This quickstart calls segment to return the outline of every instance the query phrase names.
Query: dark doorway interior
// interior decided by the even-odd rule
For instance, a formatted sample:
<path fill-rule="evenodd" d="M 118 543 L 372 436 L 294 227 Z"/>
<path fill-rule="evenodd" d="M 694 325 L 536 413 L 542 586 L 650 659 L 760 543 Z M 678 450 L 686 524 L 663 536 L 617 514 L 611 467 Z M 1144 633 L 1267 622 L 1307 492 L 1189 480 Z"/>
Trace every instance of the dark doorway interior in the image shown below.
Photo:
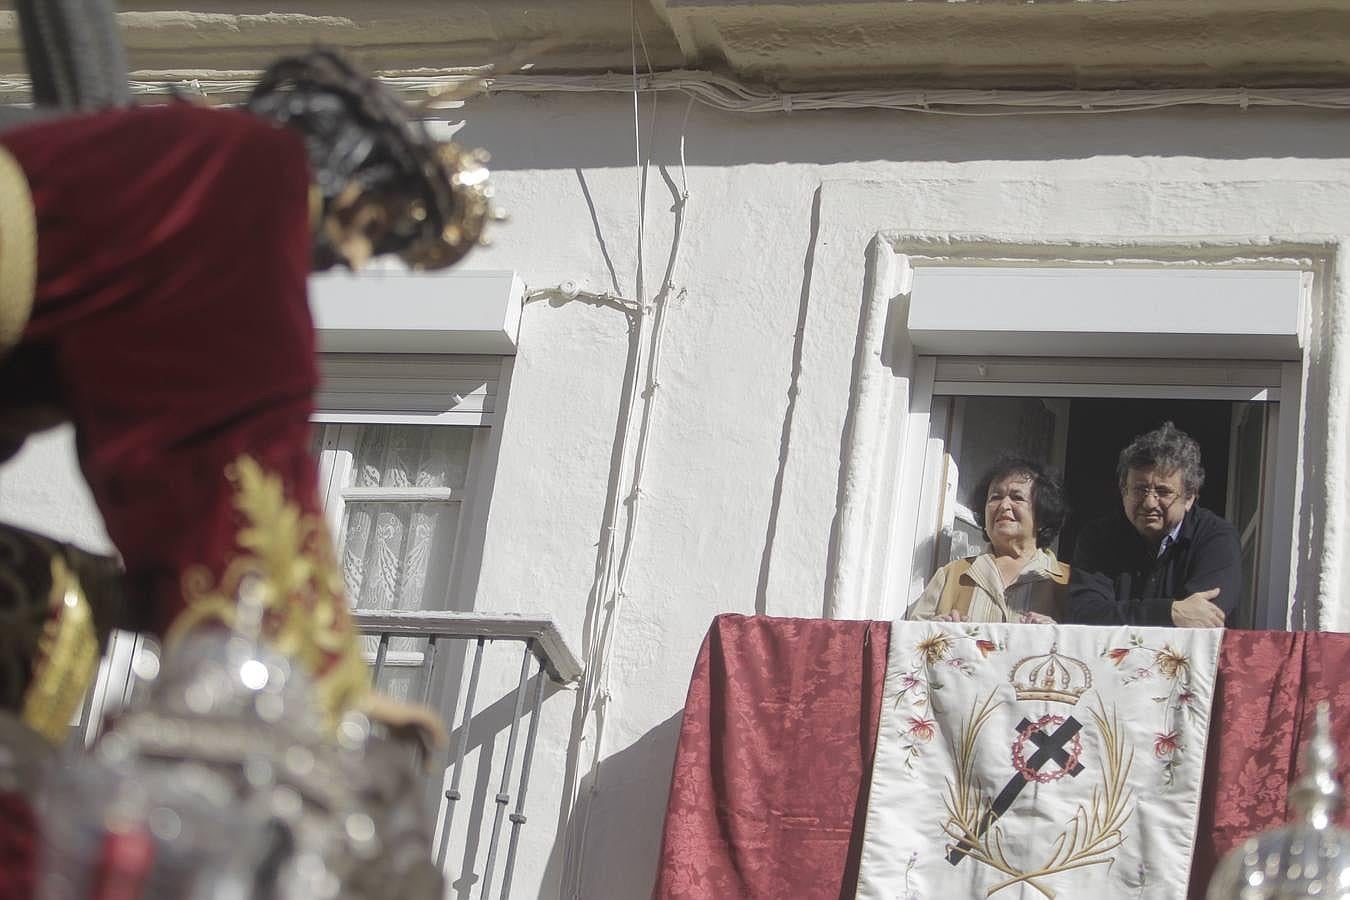
<path fill-rule="evenodd" d="M 1120 450 L 1135 437 L 1169 420 L 1200 442 L 1206 477 L 1199 500 L 1201 506 L 1225 516 L 1232 404 L 1226 401 L 1131 399 L 1090 399 L 1071 400 L 1067 439 L 1065 481 L 1072 512 L 1063 529 L 1059 544 L 1062 557 L 1072 563 L 1072 548 L 1082 526 L 1096 517 L 1121 508 L 1115 469 Z"/>

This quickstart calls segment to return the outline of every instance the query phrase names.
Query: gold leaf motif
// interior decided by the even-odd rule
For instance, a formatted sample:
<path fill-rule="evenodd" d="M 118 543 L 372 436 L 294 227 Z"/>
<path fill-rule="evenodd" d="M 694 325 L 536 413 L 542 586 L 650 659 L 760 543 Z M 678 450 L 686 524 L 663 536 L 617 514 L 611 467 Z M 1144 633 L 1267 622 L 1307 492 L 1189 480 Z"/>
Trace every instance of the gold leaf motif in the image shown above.
<path fill-rule="evenodd" d="M 25 697 L 22 718 L 28 726 L 55 745 L 64 742 L 71 719 L 92 679 L 99 662 L 99 645 L 92 610 L 76 576 L 59 556 L 53 556 L 51 562 L 50 617 L 47 621 L 38 648 L 39 663 Z"/>
<path fill-rule="evenodd" d="M 234 505 L 244 522 L 234 537 L 239 551 L 217 581 L 205 566 L 193 566 L 184 572 L 181 582 L 186 607 L 174 623 L 167 638 L 172 643 L 201 624 L 213 622 L 237 627 L 241 587 L 249 583 L 263 612 L 261 636 L 279 652 L 301 663 L 315 680 L 320 702 L 331 724 L 344 712 L 358 704 L 369 690 L 369 672 L 360 652 L 359 639 L 347 618 L 344 588 L 324 521 L 318 516 L 303 514 L 298 504 L 287 499 L 281 476 L 266 470 L 250 456 L 242 455 L 226 468 L 225 475 L 235 486 Z"/>

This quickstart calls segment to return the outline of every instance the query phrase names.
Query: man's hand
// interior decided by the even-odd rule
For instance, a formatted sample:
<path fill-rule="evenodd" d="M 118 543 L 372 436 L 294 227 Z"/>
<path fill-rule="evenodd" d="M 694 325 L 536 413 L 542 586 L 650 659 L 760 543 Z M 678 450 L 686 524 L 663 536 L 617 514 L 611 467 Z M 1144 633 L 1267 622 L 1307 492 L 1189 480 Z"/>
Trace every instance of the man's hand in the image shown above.
<path fill-rule="evenodd" d="M 1023 624 L 1056 624 L 1056 620 L 1047 615 L 1032 611 L 1025 611 L 1020 613 L 1018 621 Z"/>
<path fill-rule="evenodd" d="M 933 621 L 959 623 L 967 621 L 966 617 L 960 612 L 956 610 L 952 610 L 945 614 L 934 617 Z"/>
<path fill-rule="evenodd" d="M 1225 612 L 1211 601 L 1221 593 L 1219 588 L 1209 590 L 1197 592 L 1181 600 L 1173 602 L 1171 612 L 1173 624 L 1178 627 L 1223 627 L 1225 623 Z"/>

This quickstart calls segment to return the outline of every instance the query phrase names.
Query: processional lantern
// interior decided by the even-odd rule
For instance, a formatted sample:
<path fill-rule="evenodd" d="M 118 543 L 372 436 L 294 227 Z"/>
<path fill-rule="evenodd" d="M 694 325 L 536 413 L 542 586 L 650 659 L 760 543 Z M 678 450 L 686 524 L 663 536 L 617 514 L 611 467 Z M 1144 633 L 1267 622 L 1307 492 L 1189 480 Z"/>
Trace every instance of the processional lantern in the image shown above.
<path fill-rule="evenodd" d="M 1336 827 L 1332 821 L 1342 802 L 1342 790 L 1336 779 L 1337 754 L 1331 731 L 1329 707 L 1323 702 L 1318 708 L 1314 733 L 1302 752 L 1303 775 L 1290 793 L 1290 803 L 1297 817 L 1293 823 L 1252 837 L 1229 853 L 1220 863 L 1207 890 L 1207 900 L 1295 900 L 1302 897 L 1323 900 L 1350 900 L 1350 832 Z"/>

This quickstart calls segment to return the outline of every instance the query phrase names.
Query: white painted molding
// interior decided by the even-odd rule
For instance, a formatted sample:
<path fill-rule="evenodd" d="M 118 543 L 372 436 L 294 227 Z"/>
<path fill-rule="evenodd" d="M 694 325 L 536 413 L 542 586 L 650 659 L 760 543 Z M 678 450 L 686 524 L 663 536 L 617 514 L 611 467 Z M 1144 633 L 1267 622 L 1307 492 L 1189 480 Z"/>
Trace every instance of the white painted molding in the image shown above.
<path fill-rule="evenodd" d="M 887 336 L 887 323 L 904 317 L 890 317 L 892 298 L 905 290 L 908 268 L 889 243 L 878 236 L 868 247 L 867 291 L 858 369 L 853 384 L 844 455 L 833 570 L 827 573 L 825 617 L 853 619 L 888 617 L 884 554 L 893 543 L 892 531 L 905 517 L 899 515 L 904 490 L 917 491 L 921 479 L 890 464 L 906 455 L 904 446 L 911 416 L 909 408 L 913 361 L 902 336 Z"/>
<path fill-rule="evenodd" d="M 512 271 L 478 271 L 454 269 L 440 272 L 367 271 L 355 276 L 342 270 L 315 275 L 310 278 L 310 302 L 321 351 L 341 353 L 443 353 L 513 355 L 516 350 L 524 285 Z"/>
<path fill-rule="evenodd" d="M 1028 266 L 1016 267 L 916 266 L 908 320 L 909 336 L 918 352 L 935 355 L 1012 355 L 1279 359 L 1298 360 L 1303 274 L 1296 270 L 1208 269 Z"/>

